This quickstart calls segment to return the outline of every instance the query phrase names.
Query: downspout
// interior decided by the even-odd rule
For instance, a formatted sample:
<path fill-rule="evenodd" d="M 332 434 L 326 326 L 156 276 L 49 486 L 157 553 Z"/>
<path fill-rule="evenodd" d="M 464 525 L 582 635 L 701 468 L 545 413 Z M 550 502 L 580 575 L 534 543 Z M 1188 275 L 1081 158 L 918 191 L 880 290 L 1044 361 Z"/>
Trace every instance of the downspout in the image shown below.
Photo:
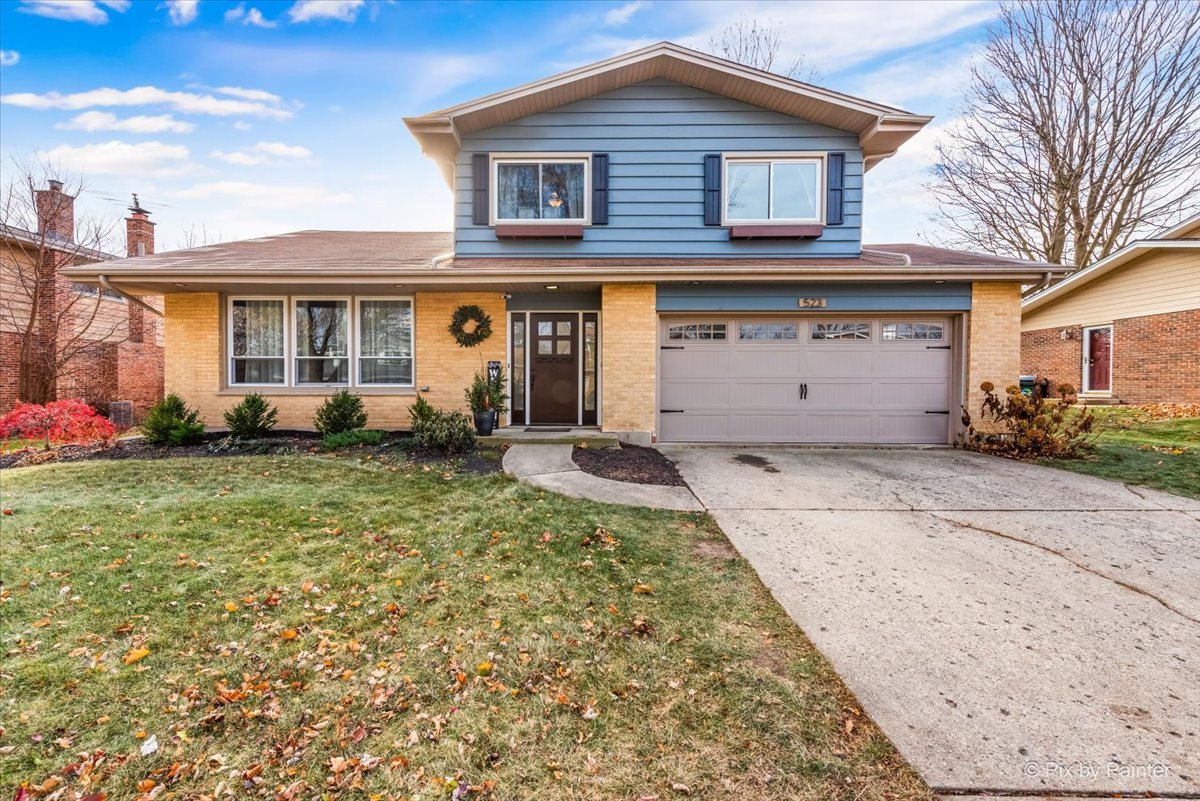
<path fill-rule="evenodd" d="M 111 284 L 106 275 L 98 275 L 98 282 L 103 288 L 121 296 L 125 299 L 160 317 L 165 319 L 163 312 L 140 299 L 122 290 Z"/>
<path fill-rule="evenodd" d="M 431 259 L 430 267 L 435 270 L 440 268 L 442 264 L 451 259 L 455 256 L 455 253 L 452 251 L 447 253 L 441 254 L 436 256 Z"/>
<path fill-rule="evenodd" d="M 1022 293 L 1022 298 L 1028 298 L 1038 293 L 1049 286 L 1053 278 L 1053 273 L 1047 271 L 1040 282 Z"/>
<path fill-rule="evenodd" d="M 870 249 L 864 248 L 860 248 L 862 253 L 872 253 L 877 255 L 881 255 L 900 258 L 904 267 L 912 267 L 912 260 L 908 254 Z"/>

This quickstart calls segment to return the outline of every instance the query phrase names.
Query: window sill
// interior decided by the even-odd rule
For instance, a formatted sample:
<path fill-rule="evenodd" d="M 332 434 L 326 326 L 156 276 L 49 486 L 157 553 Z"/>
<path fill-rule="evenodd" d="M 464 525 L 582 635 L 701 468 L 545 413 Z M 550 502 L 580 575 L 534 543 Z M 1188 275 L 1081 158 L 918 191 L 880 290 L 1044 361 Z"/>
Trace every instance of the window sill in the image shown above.
<path fill-rule="evenodd" d="M 495 235 L 499 239 L 582 239 L 584 228 L 582 223 L 507 224 L 499 223 L 495 227 Z"/>
<path fill-rule="evenodd" d="M 240 396 L 253 392 L 268 396 L 302 396 L 325 397 L 345 389 L 362 396 L 415 396 L 418 390 L 412 386 L 361 386 L 333 385 L 306 387 L 296 387 L 277 385 L 246 385 L 241 387 L 237 386 L 225 386 L 217 392 L 218 396 Z"/>
<path fill-rule="evenodd" d="M 820 224 L 735 224 L 729 226 L 729 239 L 734 240 L 777 239 L 813 239 L 818 238 L 823 234 L 824 226 Z"/>

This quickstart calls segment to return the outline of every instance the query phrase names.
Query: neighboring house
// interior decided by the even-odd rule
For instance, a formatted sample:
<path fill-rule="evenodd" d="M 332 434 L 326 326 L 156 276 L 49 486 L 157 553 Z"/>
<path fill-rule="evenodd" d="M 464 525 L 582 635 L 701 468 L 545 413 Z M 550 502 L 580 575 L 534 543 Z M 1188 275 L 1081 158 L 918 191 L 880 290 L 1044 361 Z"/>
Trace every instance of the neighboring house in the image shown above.
<path fill-rule="evenodd" d="M 104 411 L 111 401 L 129 401 L 138 415 L 162 397 L 163 377 L 162 329 L 157 317 L 113 290 L 70 280 L 63 271 L 74 266 L 108 262 L 120 257 L 75 243 L 74 198 L 62 191 L 62 183 L 50 180 L 48 188 L 36 191 L 37 231 L 0 224 L 0 394 L 0 415 L 8 411 L 30 391 L 21 381 L 35 382 L 38 378 L 21 368 L 22 345 L 32 306 L 30 292 L 21 288 L 40 275 L 34 266 L 39 259 L 46 263 L 42 298 L 32 332 L 41 342 L 39 353 L 76 353 L 57 374 L 52 393 L 56 399 L 80 397 Z M 154 226 L 145 210 L 135 205 L 126 221 L 126 248 L 129 256 L 154 253 Z M 153 297 L 149 302 L 161 306 L 161 300 Z"/>
<path fill-rule="evenodd" d="M 960 409 L 984 379 L 1003 385 L 1018 380 L 1020 287 L 1066 271 L 1061 267 L 913 245 L 862 246 L 863 177 L 932 119 L 785 78 L 664 43 L 405 121 L 454 192 L 453 233 L 304 231 L 73 270 L 76 280 L 107 279 L 124 290 L 165 294 L 167 390 L 180 392 L 212 424 L 247 391 L 264 392 L 280 409 L 280 427 L 309 427 L 314 409 L 337 386 L 363 395 L 374 428 L 407 428 L 407 409 L 419 390 L 436 406 L 460 409 L 471 374 L 490 360 L 506 365 L 513 399 L 507 425 L 596 425 L 632 441 L 902 442 L 946 443 L 957 429 Z M 490 314 L 496 333 L 476 349 L 463 349 L 447 331 L 453 313 L 471 303 Z"/>
<path fill-rule="evenodd" d="M 1132 403 L 1177 402 L 1200 403 L 1200 214 L 1149 239 L 1136 241 L 1022 302 L 1022 371 L 1079 388 L 1083 400 Z"/>

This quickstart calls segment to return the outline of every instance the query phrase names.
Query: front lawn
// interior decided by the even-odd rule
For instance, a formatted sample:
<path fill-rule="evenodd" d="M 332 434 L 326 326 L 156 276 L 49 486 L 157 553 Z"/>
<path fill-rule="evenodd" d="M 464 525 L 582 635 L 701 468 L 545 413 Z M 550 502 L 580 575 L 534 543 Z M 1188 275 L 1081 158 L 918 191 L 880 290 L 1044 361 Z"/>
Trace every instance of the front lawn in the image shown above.
<path fill-rule="evenodd" d="M 1096 450 L 1080 459 L 1042 460 L 1043 464 L 1132 484 L 1143 486 L 1200 499 L 1200 417 L 1174 418 L 1155 418 L 1147 411 L 1133 407 L 1092 408 L 1097 418 Z"/>
<path fill-rule="evenodd" d="M 164 798 L 565 799 L 928 799 L 932 798 L 707 517 L 612 507 L 544 494 L 500 476 L 467 475 L 448 468 L 298 454 L 47 465 L 1 472 L 0 563 L 0 788 L 9 793 L 22 782 L 48 797 Z"/>

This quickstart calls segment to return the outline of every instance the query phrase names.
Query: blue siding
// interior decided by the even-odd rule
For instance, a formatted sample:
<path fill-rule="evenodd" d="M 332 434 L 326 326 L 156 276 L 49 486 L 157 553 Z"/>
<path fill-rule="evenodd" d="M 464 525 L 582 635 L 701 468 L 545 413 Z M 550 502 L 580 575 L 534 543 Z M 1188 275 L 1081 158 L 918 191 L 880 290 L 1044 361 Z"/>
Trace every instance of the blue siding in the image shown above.
<path fill-rule="evenodd" d="M 951 282 L 936 284 L 929 282 L 857 282 L 853 283 L 826 283 L 731 285 L 704 284 L 700 285 L 661 284 L 657 286 L 657 308 L 659 312 L 705 311 L 765 312 L 769 311 L 810 312 L 868 311 L 877 312 L 969 311 L 971 307 L 971 284 Z M 828 305 L 825 310 L 801 310 L 798 305 L 799 298 L 826 298 Z"/>
<path fill-rule="evenodd" d="M 857 256 L 860 250 L 863 165 L 855 134 L 818 125 L 665 80 L 653 80 L 465 136 L 457 161 L 455 224 L 456 253 L 460 256 L 621 257 L 733 257 L 762 258 Z M 846 153 L 845 225 L 828 227 L 818 240 L 730 242 L 727 229 L 703 225 L 703 154 L 736 151 L 837 151 Z M 586 229 L 583 241 L 498 241 L 491 228 L 471 224 L 471 154 L 479 152 L 602 152 L 610 154 L 610 224 Z"/>

